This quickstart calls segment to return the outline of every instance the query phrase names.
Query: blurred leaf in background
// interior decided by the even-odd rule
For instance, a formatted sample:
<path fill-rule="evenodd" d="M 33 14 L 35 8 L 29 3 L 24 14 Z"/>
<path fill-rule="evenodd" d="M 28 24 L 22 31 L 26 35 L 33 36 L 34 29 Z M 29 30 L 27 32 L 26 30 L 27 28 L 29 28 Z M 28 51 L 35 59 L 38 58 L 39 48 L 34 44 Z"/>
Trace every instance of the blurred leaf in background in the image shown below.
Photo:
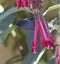
<path fill-rule="evenodd" d="M 0 43 L 4 43 L 3 42 L 11 31 L 9 28 L 9 25 L 12 24 L 16 16 L 16 14 L 13 14 L 4 19 L 0 22 L 0 36 L 1 34 L 0 39 L 2 36 L 3 41 L 0 42 Z M 6 34 L 4 36 L 3 32 L 4 33 Z M 4 32 L 4 31 L 5 31 L 6 32 Z M 8 34 L 8 32 L 9 32 L 9 33 Z"/>

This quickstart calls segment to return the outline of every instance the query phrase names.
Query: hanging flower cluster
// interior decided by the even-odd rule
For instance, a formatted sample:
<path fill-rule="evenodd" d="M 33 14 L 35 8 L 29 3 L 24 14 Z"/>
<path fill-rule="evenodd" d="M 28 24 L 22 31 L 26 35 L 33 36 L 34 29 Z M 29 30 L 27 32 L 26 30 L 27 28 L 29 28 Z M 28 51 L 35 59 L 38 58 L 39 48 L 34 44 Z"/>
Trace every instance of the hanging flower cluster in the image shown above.
<path fill-rule="evenodd" d="M 33 1 L 30 0 L 16 0 L 17 8 L 24 7 L 30 7 L 30 3 Z"/>
<path fill-rule="evenodd" d="M 16 0 L 17 8 L 24 7 L 30 7 L 30 4 L 32 4 L 33 8 L 38 6 L 41 7 L 41 4 L 39 3 L 42 3 L 42 0 Z"/>
<path fill-rule="evenodd" d="M 37 48 L 38 36 L 39 34 L 40 36 L 40 43 L 41 47 L 50 48 L 52 48 L 54 46 L 53 41 L 54 43 L 54 39 L 49 31 L 49 30 L 45 22 L 45 20 L 42 14 L 40 13 L 41 14 L 37 14 L 36 12 L 34 13 L 35 23 L 34 35 L 34 39 L 32 43 L 32 52 L 35 53 L 36 53 Z"/>
<path fill-rule="evenodd" d="M 34 19 L 35 23 L 34 30 L 34 39 L 32 43 L 32 50 L 30 50 L 34 53 L 36 53 L 37 49 L 38 37 L 39 34 L 40 36 L 40 43 L 41 47 L 45 47 L 45 48 L 49 47 L 50 48 L 54 46 L 53 41 L 54 43 L 54 39 L 49 31 L 49 30 L 45 22 L 45 20 L 43 16 L 42 10 L 41 10 L 42 4 L 42 0 L 16 0 L 17 5 L 18 9 L 20 7 L 30 7 L 30 3 L 32 3 L 32 7 L 34 8 L 38 8 L 40 11 L 41 12 L 38 12 L 34 11 Z"/>

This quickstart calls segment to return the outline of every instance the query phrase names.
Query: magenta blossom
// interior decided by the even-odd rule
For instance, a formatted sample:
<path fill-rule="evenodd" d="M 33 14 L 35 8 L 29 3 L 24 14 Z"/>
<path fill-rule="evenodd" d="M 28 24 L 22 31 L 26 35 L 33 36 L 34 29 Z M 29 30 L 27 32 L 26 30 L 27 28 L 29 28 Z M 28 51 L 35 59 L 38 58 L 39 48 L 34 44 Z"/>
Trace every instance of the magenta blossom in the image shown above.
<path fill-rule="evenodd" d="M 29 7 L 30 9 L 30 3 L 31 3 L 33 8 L 41 8 L 41 6 L 42 0 L 15 0 L 17 5 L 17 8 L 24 7 Z"/>
<path fill-rule="evenodd" d="M 50 48 L 54 46 L 53 41 L 54 43 L 54 39 L 49 31 L 49 30 L 45 22 L 45 20 L 43 16 L 43 13 L 41 12 L 42 8 L 41 10 L 42 4 L 42 0 L 16 0 L 16 3 L 18 8 L 23 7 L 30 7 L 30 2 L 32 5 L 33 9 L 38 8 L 40 11 L 40 13 L 36 12 L 38 13 L 34 12 L 34 15 L 35 24 L 34 33 L 34 39 L 32 43 L 32 50 L 30 50 L 34 53 L 36 53 L 37 49 L 38 35 L 40 36 L 40 43 L 41 47 L 49 48 L 48 47 Z"/>
<path fill-rule="evenodd" d="M 39 14 L 35 12 L 34 14 L 35 22 L 35 26 L 34 35 L 34 39 L 32 44 L 33 44 L 32 48 L 32 52 L 35 53 L 36 51 L 38 38 L 38 33 L 40 36 L 40 43 L 41 47 L 49 48 L 47 47 L 52 48 L 54 46 L 53 41 L 54 43 L 54 39 L 49 31 L 49 30 L 45 22 L 44 18 L 42 14 Z"/>
<path fill-rule="evenodd" d="M 31 0 L 16 0 L 17 8 L 24 7 L 30 7 L 30 4 Z"/>
<path fill-rule="evenodd" d="M 48 29 L 44 19 L 43 15 L 40 14 L 39 16 L 39 20 L 38 24 L 39 28 L 40 36 L 41 39 L 39 40 L 42 42 L 39 42 L 43 45 L 42 46 L 46 47 L 50 47 L 50 48 L 54 46 L 53 41 L 54 43 L 54 39 L 49 31 L 49 29 Z"/>
<path fill-rule="evenodd" d="M 17 5 L 17 8 L 20 8 L 22 5 L 22 1 L 20 0 L 15 0 Z"/>

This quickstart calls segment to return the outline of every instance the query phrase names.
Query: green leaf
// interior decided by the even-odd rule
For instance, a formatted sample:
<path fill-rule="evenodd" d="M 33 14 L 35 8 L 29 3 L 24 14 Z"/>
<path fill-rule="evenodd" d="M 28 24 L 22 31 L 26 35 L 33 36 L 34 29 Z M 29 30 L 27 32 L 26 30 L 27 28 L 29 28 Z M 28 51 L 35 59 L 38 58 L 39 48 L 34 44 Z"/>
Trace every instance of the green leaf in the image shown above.
<path fill-rule="evenodd" d="M 16 16 L 15 12 L 14 14 L 12 14 L 7 17 L 0 22 L 0 32 L 2 32 L 6 30 L 9 26 L 11 24 L 12 24 Z"/>
<path fill-rule="evenodd" d="M 25 58 L 24 59 L 22 63 L 23 64 L 27 64 L 25 63 L 30 64 L 37 64 L 43 55 L 45 51 L 45 49 L 40 52 L 37 52 L 36 54 L 29 52 Z"/>
<path fill-rule="evenodd" d="M 56 28 L 54 31 L 53 29 L 51 33 L 54 37 L 57 32 Z"/>
<path fill-rule="evenodd" d="M 4 42 L 2 41 L 6 39 L 6 37 L 5 36 L 8 36 L 6 35 L 5 34 L 4 38 L 2 38 L 2 34 L 8 30 L 9 30 L 9 25 L 12 24 L 16 16 L 16 14 L 12 14 L 2 20 L 0 23 L 0 43 Z"/>
<path fill-rule="evenodd" d="M 19 62 L 23 60 L 23 57 L 19 55 L 17 55 L 13 57 L 8 60 L 7 60 L 5 64 L 13 64 L 17 62 Z"/>
<path fill-rule="evenodd" d="M 51 59 L 46 63 L 49 64 L 55 64 L 55 58 L 53 58 Z"/>
<path fill-rule="evenodd" d="M 16 28 L 16 26 L 13 26 L 9 28 L 2 33 L 1 36 L 2 41 L 4 42 L 5 38 L 6 39 L 10 32 Z"/>
<path fill-rule="evenodd" d="M 28 49 L 31 50 L 32 46 L 31 44 L 33 40 L 34 32 L 33 30 L 28 30 L 26 34 L 26 38 Z M 37 49 L 38 52 L 41 51 L 40 44 L 40 38 L 38 36 L 38 40 Z"/>
<path fill-rule="evenodd" d="M 60 9 L 60 4 L 55 4 L 57 5 L 54 5 L 50 7 L 45 11 L 43 15 L 44 15 L 51 11 L 58 9 Z"/>
<path fill-rule="evenodd" d="M 28 30 L 26 34 L 26 39 L 28 47 L 29 50 L 31 50 L 32 46 L 31 48 L 31 43 L 33 40 L 34 31 L 32 30 Z"/>
<path fill-rule="evenodd" d="M 0 15 L 0 22 L 7 17 L 12 14 L 23 10 L 31 13 L 33 12 L 28 8 L 21 8 L 17 9 L 16 7 L 11 7 L 13 8 L 10 8 L 4 12 L 4 13 Z"/>
<path fill-rule="evenodd" d="M 22 64 L 27 64 L 25 63 L 29 64 L 33 64 L 35 63 L 33 62 L 38 63 L 45 51 L 46 50 L 42 50 L 41 52 L 40 44 L 39 40 L 40 42 L 40 38 L 38 36 L 38 43 L 37 52 L 38 53 L 34 54 L 30 52 L 29 52 L 25 58 L 24 59 Z M 26 37 L 28 48 L 30 51 L 32 47 L 31 48 L 31 43 L 33 40 L 34 31 L 32 30 L 28 30 L 26 36 Z"/>
<path fill-rule="evenodd" d="M 53 5 L 56 1 L 57 0 L 50 0 Z"/>
<path fill-rule="evenodd" d="M 38 54 L 39 53 L 35 54 L 32 53 L 30 51 L 24 59 L 22 63 L 23 64 L 33 64 L 34 60 L 36 60 L 36 59 L 38 55 Z"/>

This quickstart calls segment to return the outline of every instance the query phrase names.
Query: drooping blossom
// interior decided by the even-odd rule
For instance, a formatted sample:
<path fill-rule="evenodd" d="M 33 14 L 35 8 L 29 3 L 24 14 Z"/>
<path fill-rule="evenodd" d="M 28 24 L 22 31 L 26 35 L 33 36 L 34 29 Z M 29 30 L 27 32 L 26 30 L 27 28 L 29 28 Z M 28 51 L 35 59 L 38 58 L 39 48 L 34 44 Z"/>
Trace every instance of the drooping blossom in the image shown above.
<path fill-rule="evenodd" d="M 24 7 L 30 7 L 30 4 L 31 0 L 16 0 L 17 8 Z"/>
<path fill-rule="evenodd" d="M 49 30 L 45 22 L 45 20 L 42 14 L 40 14 L 39 17 L 39 23 L 38 23 L 40 35 L 41 40 L 40 38 L 42 46 L 46 47 L 50 47 L 50 48 L 54 46 L 53 41 L 54 43 L 54 38 L 53 37 L 49 31 Z"/>
<path fill-rule="evenodd" d="M 40 37 L 40 43 L 41 47 L 50 48 L 52 48 L 54 46 L 53 41 L 54 43 L 54 38 L 53 37 L 49 31 L 49 29 L 48 29 L 44 19 L 43 15 L 35 12 L 34 16 L 35 14 L 34 19 L 35 17 L 35 26 L 34 35 L 34 39 L 32 45 L 33 43 L 32 50 L 33 53 L 36 52 L 37 44 L 38 39 L 37 41 L 38 38 L 38 33 Z M 36 21 L 36 19 L 37 19 L 37 20 Z"/>
<path fill-rule="evenodd" d="M 49 31 L 48 27 L 47 26 L 44 18 L 42 14 L 40 13 L 38 13 L 34 12 L 34 18 L 27 19 L 18 21 L 16 25 L 16 26 L 21 27 L 28 30 L 33 28 L 32 27 L 34 27 L 34 38 L 32 42 L 32 47 L 31 51 L 34 53 L 36 53 L 37 49 L 38 37 L 39 35 L 40 37 L 40 47 L 43 47 L 48 48 L 49 47 L 50 48 L 54 46 L 54 42 L 53 44 L 54 40 L 54 38 L 53 37 Z M 34 24 L 31 24 L 32 23 Z M 32 26 L 32 25 L 33 25 L 34 26 Z M 27 26 L 28 26 L 28 27 L 27 28 Z"/>
<path fill-rule="evenodd" d="M 30 3 L 31 3 L 33 8 L 41 8 L 41 6 L 42 0 L 15 0 L 17 5 L 17 8 L 24 7 L 29 7 L 30 9 Z"/>
<path fill-rule="evenodd" d="M 32 47 L 31 51 L 34 53 L 36 53 L 37 49 L 38 37 L 39 34 L 40 38 L 40 43 L 41 47 L 49 48 L 48 47 L 50 48 L 54 46 L 53 41 L 54 43 L 54 39 L 49 31 L 49 30 L 46 24 L 45 20 L 43 16 L 43 13 L 41 12 L 43 10 L 41 10 L 42 4 L 42 0 L 16 0 L 17 6 L 18 8 L 23 7 L 30 7 L 30 1 L 32 4 L 33 9 L 36 8 L 38 8 L 40 11 L 40 13 L 35 11 L 34 12 L 34 19 L 35 23 L 34 30 L 34 38 L 32 42 Z"/>
<path fill-rule="evenodd" d="M 32 44 L 32 50 L 30 50 L 34 53 L 36 53 L 37 49 L 38 37 L 38 23 L 37 25 L 38 20 L 37 22 L 37 17 L 36 18 L 34 17 L 35 21 L 35 25 L 34 32 L 34 38 Z M 34 13 L 34 16 L 37 16 L 37 14 Z"/>

